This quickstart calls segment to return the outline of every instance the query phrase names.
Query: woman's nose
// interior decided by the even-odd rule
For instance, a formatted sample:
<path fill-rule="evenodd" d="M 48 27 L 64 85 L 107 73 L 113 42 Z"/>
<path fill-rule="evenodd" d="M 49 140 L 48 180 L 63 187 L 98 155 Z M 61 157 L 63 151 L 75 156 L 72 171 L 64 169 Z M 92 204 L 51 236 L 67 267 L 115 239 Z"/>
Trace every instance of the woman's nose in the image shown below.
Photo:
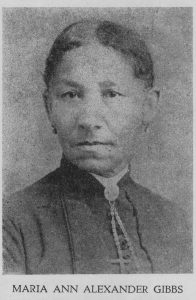
<path fill-rule="evenodd" d="M 88 118 L 89 119 L 84 119 L 78 124 L 79 129 L 86 130 L 97 130 L 101 129 L 102 125 L 101 127 L 101 124 L 97 124 L 99 123 L 95 120 L 90 119 Z"/>
<path fill-rule="evenodd" d="M 80 130 L 87 131 L 92 131 L 101 129 L 103 125 L 103 123 L 102 119 L 100 115 L 100 112 L 90 107 L 86 107 L 88 108 L 83 109 L 79 117 L 78 123 L 78 127 Z"/>
<path fill-rule="evenodd" d="M 94 99 L 85 101 L 85 103 L 80 113 L 78 120 L 78 128 L 81 130 L 92 130 L 97 130 L 101 129 L 104 125 L 104 105 L 101 99 L 97 97 L 95 98 L 94 96 Z"/>

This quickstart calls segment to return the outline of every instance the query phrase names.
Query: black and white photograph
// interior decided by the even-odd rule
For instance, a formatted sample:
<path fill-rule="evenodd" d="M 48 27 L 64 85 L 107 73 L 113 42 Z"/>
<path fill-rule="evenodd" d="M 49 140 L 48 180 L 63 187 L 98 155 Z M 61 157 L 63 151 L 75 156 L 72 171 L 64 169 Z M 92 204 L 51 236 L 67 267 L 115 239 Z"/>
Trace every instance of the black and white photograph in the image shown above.
<path fill-rule="evenodd" d="M 3 275 L 105 274 L 193 274 L 193 155 L 193 9 L 189 7 L 4 7 L 2 11 L 3 87 L 2 113 L 3 129 L 2 183 L 3 187 L 2 232 Z"/>

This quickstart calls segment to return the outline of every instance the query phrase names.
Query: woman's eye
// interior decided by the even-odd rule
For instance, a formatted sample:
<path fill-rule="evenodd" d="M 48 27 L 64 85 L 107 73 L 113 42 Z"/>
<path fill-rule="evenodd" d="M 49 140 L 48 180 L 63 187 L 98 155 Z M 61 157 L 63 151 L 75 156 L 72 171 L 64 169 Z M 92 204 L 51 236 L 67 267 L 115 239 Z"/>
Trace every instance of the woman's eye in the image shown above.
<path fill-rule="evenodd" d="M 61 98 L 68 98 L 72 99 L 79 96 L 77 92 L 71 91 L 67 91 L 69 92 L 66 92 L 62 94 L 61 93 Z"/>
<path fill-rule="evenodd" d="M 106 90 L 103 94 L 104 97 L 115 98 L 113 97 L 119 96 L 123 96 L 123 95 L 115 91 L 111 90 L 107 91 Z"/>

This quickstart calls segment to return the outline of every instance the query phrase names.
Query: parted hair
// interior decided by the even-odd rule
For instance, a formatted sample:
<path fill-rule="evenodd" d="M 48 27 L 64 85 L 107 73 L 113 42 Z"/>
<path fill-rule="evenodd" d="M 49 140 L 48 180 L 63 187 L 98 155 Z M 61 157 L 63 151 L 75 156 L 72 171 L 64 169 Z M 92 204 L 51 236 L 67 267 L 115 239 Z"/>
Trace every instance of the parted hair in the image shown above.
<path fill-rule="evenodd" d="M 58 35 L 53 44 L 46 60 L 44 75 L 44 80 L 47 87 L 49 86 L 50 81 L 55 73 L 57 67 L 66 52 L 70 51 L 73 49 L 92 43 L 93 41 L 98 42 L 105 47 L 112 48 L 121 53 L 125 57 L 131 61 L 134 74 L 135 77 L 145 82 L 145 87 L 149 88 L 153 87 L 154 77 L 153 64 L 151 56 L 145 42 L 140 37 L 138 33 L 132 28 L 127 28 L 121 25 L 105 20 L 106 21 L 98 20 L 82 20 L 67 27 Z"/>

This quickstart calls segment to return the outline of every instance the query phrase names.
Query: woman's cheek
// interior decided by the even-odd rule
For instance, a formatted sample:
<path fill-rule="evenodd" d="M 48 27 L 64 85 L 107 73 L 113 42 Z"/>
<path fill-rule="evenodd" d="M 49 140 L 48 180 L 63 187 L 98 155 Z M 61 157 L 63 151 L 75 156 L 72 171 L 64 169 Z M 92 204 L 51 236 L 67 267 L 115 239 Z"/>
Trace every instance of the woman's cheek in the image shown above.
<path fill-rule="evenodd" d="M 60 131 L 71 133 L 71 132 L 75 125 L 76 113 L 72 110 L 69 109 L 62 105 L 57 105 L 53 107 L 53 119 L 54 123 L 57 127 L 58 130 L 58 127 Z"/>
<path fill-rule="evenodd" d="M 132 133 L 130 132 L 135 132 L 136 128 L 141 124 L 142 120 L 142 115 L 138 110 L 137 114 L 135 111 L 134 115 L 132 112 L 122 114 L 120 113 L 115 116 L 113 116 L 112 121 L 111 123 L 113 128 L 112 130 L 115 134 L 119 136 L 124 135 L 122 136 Z"/>

